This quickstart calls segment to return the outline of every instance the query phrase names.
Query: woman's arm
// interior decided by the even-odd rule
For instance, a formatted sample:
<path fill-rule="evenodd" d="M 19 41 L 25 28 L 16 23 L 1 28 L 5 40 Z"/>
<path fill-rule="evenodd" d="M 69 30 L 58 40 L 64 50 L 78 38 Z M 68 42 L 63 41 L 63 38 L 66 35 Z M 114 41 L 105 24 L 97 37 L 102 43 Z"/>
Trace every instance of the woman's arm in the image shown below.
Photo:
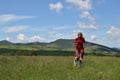
<path fill-rule="evenodd" d="M 77 39 L 74 40 L 74 45 L 77 45 L 78 43 Z"/>

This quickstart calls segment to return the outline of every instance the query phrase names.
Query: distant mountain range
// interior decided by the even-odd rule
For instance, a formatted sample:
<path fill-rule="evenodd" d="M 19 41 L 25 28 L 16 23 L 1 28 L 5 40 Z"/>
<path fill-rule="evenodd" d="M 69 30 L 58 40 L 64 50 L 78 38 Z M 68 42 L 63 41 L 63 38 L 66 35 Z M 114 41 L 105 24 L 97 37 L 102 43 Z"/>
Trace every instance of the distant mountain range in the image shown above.
<path fill-rule="evenodd" d="M 58 39 L 58 40 L 48 43 L 37 42 L 25 43 L 13 43 L 6 40 L 0 41 L 0 45 L 34 45 L 46 47 L 50 47 L 55 48 L 59 50 L 63 50 L 74 51 L 75 47 L 73 43 L 74 40 L 72 39 Z M 89 42 L 86 42 L 84 46 L 85 48 L 85 52 L 87 53 L 100 54 L 109 55 L 113 55 L 120 54 L 120 49 L 116 48 L 112 48 L 98 44 L 93 43 Z"/>
<path fill-rule="evenodd" d="M 15 44 L 6 40 L 2 40 L 1 42 L 0 40 L 0 44 L 8 45 L 13 44 Z"/>

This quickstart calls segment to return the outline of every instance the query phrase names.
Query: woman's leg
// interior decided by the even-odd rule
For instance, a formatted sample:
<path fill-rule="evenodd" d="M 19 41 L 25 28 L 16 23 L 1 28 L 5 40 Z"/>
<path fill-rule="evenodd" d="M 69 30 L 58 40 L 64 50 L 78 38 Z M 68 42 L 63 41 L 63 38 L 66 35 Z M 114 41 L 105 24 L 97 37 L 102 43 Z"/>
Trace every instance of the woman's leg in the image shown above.
<path fill-rule="evenodd" d="M 79 61 L 80 56 L 80 52 L 79 49 L 76 49 L 75 53 L 74 62 L 74 66 L 76 66 L 78 61 Z"/>
<path fill-rule="evenodd" d="M 84 55 L 84 49 L 81 49 L 80 52 L 80 59 L 82 62 Z"/>
<path fill-rule="evenodd" d="M 78 49 L 76 49 L 76 54 L 75 55 L 76 59 L 80 58 L 80 50 Z"/>

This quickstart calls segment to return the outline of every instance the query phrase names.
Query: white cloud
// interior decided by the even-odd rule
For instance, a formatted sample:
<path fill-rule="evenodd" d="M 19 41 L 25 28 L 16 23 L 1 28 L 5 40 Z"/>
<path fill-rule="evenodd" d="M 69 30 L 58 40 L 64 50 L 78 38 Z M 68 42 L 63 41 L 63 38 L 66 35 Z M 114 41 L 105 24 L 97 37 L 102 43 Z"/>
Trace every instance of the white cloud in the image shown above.
<path fill-rule="evenodd" d="M 109 30 L 106 32 L 107 34 L 108 35 L 112 38 L 120 39 L 120 28 L 119 28 L 112 26 L 111 26 Z"/>
<path fill-rule="evenodd" d="M 10 38 L 8 37 L 7 36 L 5 40 L 10 41 Z"/>
<path fill-rule="evenodd" d="M 54 10 L 58 13 L 60 13 L 60 12 L 63 7 L 62 3 L 58 2 L 55 4 L 49 4 L 49 6 L 50 10 Z"/>
<path fill-rule="evenodd" d="M 27 40 L 26 39 L 25 35 L 20 33 L 20 34 L 17 35 L 17 41 L 19 42 Z"/>
<path fill-rule="evenodd" d="M 91 15 L 90 12 L 92 9 L 92 0 L 66 0 L 66 2 L 70 3 L 77 7 L 79 9 L 80 13 L 80 18 L 82 19 L 83 18 L 89 20 L 90 24 L 82 23 L 77 23 L 78 26 L 85 29 L 97 29 L 95 24 L 96 20 L 95 20 L 94 16 Z"/>
<path fill-rule="evenodd" d="M 57 26 L 59 27 L 54 27 L 53 30 L 63 30 L 71 28 L 68 26 Z"/>
<path fill-rule="evenodd" d="M 83 11 L 80 15 L 81 18 L 87 18 L 91 23 L 95 23 L 95 18 L 93 16 L 92 17 L 88 11 Z"/>
<path fill-rule="evenodd" d="M 31 36 L 29 40 L 28 38 L 28 42 L 41 42 L 45 41 L 45 39 L 39 36 L 32 36 L 32 38 Z"/>
<path fill-rule="evenodd" d="M 82 31 L 79 30 L 73 30 L 72 33 L 76 33 L 77 35 L 77 33 Z"/>
<path fill-rule="evenodd" d="M 66 2 L 70 3 L 76 6 L 81 10 L 84 11 L 88 11 L 92 9 L 92 7 L 91 0 L 66 0 Z"/>
<path fill-rule="evenodd" d="M 33 18 L 33 16 L 19 16 L 12 14 L 2 14 L 4 15 L 0 15 L 0 23 L 3 23 L 13 21 L 25 19 Z"/>
<path fill-rule="evenodd" d="M 115 46 L 113 47 L 119 47 L 120 45 L 120 28 L 113 26 L 109 27 L 111 28 L 105 33 L 108 35 L 108 40 L 110 45 L 111 44 Z"/>
<path fill-rule="evenodd" d="M 97 35 L 92 35 L 90 38 L 91 41 L 95 41 L 97 39 L 96 36 Z"/>
<path fill-rule="evenodd" d="M 21 31 L 27 29 L 29 27 L 26 25 L 20 25 L 16 26 L 11 26 L 3 28 L 2 31 L 5 33 L 12 33 Z"/>
<path fill-rule="evenodd" d="M 81 28 L 84 29 L 93 30 L 97 30 L 98 28 L 98 26 L 93 24 L 89 24 L 78 22 L 76 25 Z"/>
<path fill-rule="evenodd" d="M 45 42 L 45 39 L 43 37 L 36 35 L 34 35 L 30 37 L 25 36 L 25 34 L 21 33 L 16 36 L 16 41 L 14 42 L 23 42 L 21 43 L 30 42 Z"/>

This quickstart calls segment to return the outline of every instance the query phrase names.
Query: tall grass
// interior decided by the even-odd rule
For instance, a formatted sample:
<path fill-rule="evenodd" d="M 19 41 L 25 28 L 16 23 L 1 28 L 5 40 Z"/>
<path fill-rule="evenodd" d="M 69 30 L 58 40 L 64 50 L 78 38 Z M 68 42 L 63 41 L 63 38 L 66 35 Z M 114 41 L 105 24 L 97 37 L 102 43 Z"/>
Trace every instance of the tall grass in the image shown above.
<path fill-rule="evenodd" d="M 72 56 L 66 57 L 68 56 L 0 56 L 0 80 L 119 80 L 120 78 L 120 58 L 112 57 L 105 57 L 89 56 L 85 56 L 83 63 L 80 68 L 74 67 L 73 64 L 73 58 Z"/>

